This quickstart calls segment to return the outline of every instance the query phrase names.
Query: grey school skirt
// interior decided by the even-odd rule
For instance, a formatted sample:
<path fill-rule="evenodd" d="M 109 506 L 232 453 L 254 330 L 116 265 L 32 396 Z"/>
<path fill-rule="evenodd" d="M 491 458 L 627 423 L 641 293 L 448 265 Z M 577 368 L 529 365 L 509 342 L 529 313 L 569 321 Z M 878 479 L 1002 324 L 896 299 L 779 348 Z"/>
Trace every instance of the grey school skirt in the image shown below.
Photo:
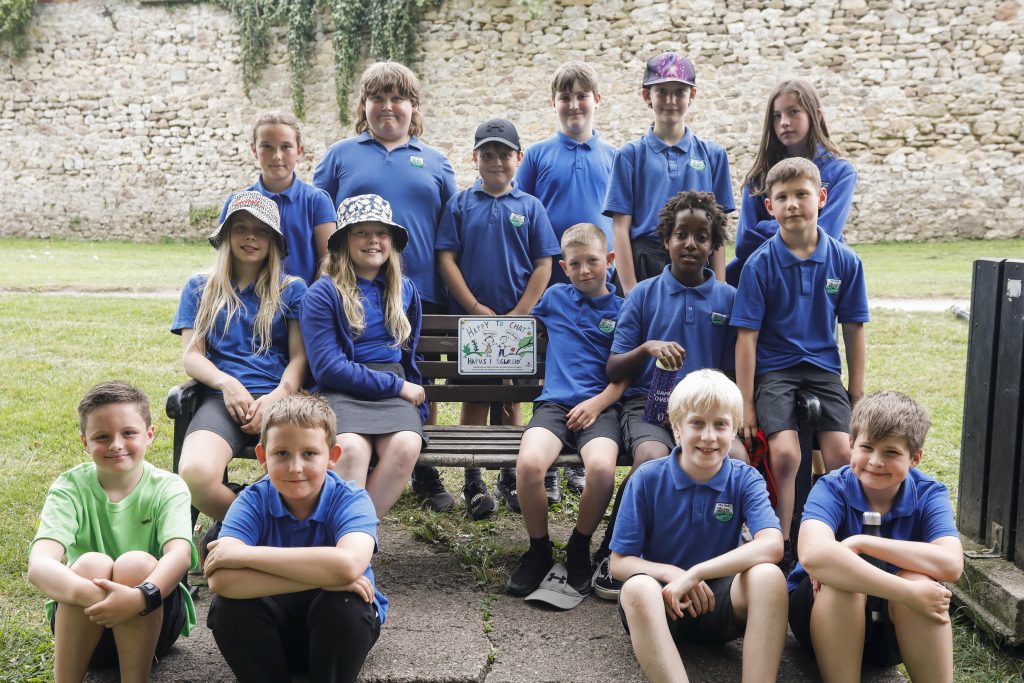
<path fill-rule="evenodd" d="M 338 424 L 337 429 L 338 433 L 354 433 L 362 435 L 379 435 L 405 431 L 413 431 L 420 435 L 423 440 L 424 446 L 428 444 L 428 439 L 423 430 L 418 407 L 398 396 L 376 400 L 359 398 L 343 392 L 324 389 L 321 394 L 335 412 Z M 404 379 L 404 369 L 400 363 L 367 363 L 366 367 L 375 371 L 390 372 Z"/>

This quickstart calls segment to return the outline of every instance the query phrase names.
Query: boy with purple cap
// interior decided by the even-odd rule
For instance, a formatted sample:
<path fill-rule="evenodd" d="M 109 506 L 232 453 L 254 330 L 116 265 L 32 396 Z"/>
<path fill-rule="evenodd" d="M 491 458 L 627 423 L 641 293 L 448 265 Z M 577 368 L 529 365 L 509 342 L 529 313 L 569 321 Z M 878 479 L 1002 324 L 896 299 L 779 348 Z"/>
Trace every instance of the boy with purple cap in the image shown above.
<path fill-rule="evenodd" d="M 617 274 L 623 295 L 627 295 L 639 281 L 657 276 L 668 262 L 667 253 L 655 234 L 659 212 L 669 198 L 682 191 L 691 190 L 713 192 L 722 211 L 728 213 L 735 210 L 727 154 L 719 144 L 696 137 L 685 125 L 684 118 L 697 93 L 695 72 L 692 62 L 679 52 L 663 52 L 648 62 L 642 83 L 642 97 L 654 113 L 654 125 L 640 138 L 624 145 L 616 152 L 603 212 L 613 218 L 613 248 L 617 255 Z M 712 253 L 711 262 L 717 278 L 724 282 L 724 252 L 720 249 Z"/>

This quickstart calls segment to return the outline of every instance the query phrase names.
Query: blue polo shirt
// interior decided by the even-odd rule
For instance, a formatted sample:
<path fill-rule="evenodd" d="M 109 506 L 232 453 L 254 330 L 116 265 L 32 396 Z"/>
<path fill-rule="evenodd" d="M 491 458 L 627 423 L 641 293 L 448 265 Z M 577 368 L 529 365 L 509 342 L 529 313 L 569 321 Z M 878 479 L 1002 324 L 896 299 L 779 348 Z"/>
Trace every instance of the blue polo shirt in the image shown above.
<path fill-rule="evenodd" d="M 404 274 L 412 280 L 421 298 L 442 305 L 446 300 L 445 288 L 435 266 L 434 246 L 436 241 L 438 223 L 447 202 L 456 192 L 455 174 L 444 153 L 420 142 L 415 136 L 404 145 L 389 151 L 368 133 L 364 133 L 336 143 L 329 148 L 314 171 L 313 183 L 333 197 L 335 206 L 348 197 L 371 193 L 378 194 L 390 203 L 394 221 L 409 231 L 409 243 L 402 255 Z"/>
<path fill-rule="evenodd" d="M 289 361 L 288 320 L 299 320 L 302 301 L 307 290 L 306 284 L 302 280 L 294 279 L 282 289 L 282 306 L 273 319 L 271 345 L 267 351 L 258 355 L 254 353 L 254 326 L 259 307 L 259 299 L 252 285 L 241 291 L 235 290 L 242 304 L 231 320 L 231 324 L 225 330 L 226 311 L 220 311 L 213 329 L 205 341 L 205 355 L 219 370 L 235 378 L 253 395 L 269 393 L 277 387 Z M 205 273 L 190 277 L 183 289 L 171 328 L 172 333 L 181 334 L 183 329 L 195 329 L 195 322 L 203 289 L 208 277 Z M 201 385 L 206 395 L 222 395 L 220 391 Z"/>
<path fill-rule="evenodd" d="M 370 535 L 374 539 L 375 551 L 378 542 L 377 529 L 378 521 L 373 504 L 365 490 L 341 479 L 335 472 L 328 470 L 316 507 L 308 517 L 300 521 L 285 507 L 280 495 L 267 475 L 242 491 L 230 507 L 224 520 L 220 537 L 235 537 L 247 545 L 285 548 L 322 547 L 334 547 L 345 534 L 360 532 Z M 374 600 L 381 623 L 385 621 L 388 604 L 387 598 L 377 590 L 372 569 L 369 565 L 363 574 L 374 587 Z"/>
<path fill-rule="evenodd" d="M 941 537 L 959 538 L 948 491 L 945 485 L 933 479 L 916 468 L 911 468 L 899 489 L 890 511 L 883 515 L 881 522 L 881 536 L 896 540 L 930 543 Z M 863 513 L 872 510 L 864 495 L 862 486 L 850 466 L 846 465 L 819 479 L 811 490 L 804 507 L 801 522 L 813 519 L 825 523 L 833 532 L 838 542 L 863 532 Z M 789 590 L 794 590 L 807 573 L 799 562 L 787 578 Z M 897 573 L 902 568 L 887 563 L 886 571 Z"/>
<path fill-rule="evenodd" d="M 615 354 L 630 352 L 650 339 L 678 342 L 686 351 L 684 362 L 677 376 L 677 382 L 694 370 L 709 368 L 730 372 L 734 371 L 736 331 L 730 324 L 736 290 L 731 286 L 716 280 L 712 269 L 704 268 L 705 282 L 694 288 L 684 286 L 672 275 L 670 266 L 666 266 L 660 276 L 640 282 L 629 294 L 621 310 L 611 352 Z M 648 394 L 655 361 L 648 357 L 642 369 L 634 375 L 632 386 L 626 392 L 626 397 Z"/>
<path fill-rule="evenodd" d="M 523 294 L 537 259 L 558 255 L 560 251 L 544 208 L 540 201 L 513 185 L 511 191 L 497 198 L 483 190 L 482 182 L 478 179 L 473 187 L 459 192 L 448 202 L 439 226 L 436 249 L 456 251 L 456 262 L 469 289 L 479 301 L 499 314 L 504 314 L 514 308 Z M 466 313 L 453 297 L 448 303 L 452 314 Z"/>
<path fill-rule="evenodd" d="M 293 180 L 287 189 L 280 193 L 272 193 L 264 187 L 261 176 L 247 190 L 256 191 L 272 199 L 279 209 L 282 231 L 284 235 L 288 253 L 284 263 L 284 271 L 302 279 L 309 285 L 318 277 L 319 263 L 316 254 L 314 227 L 324 223 L 337 223 L 337 213 L 331 198 L 326 192 L 302 182 L 293 172 Z M 229 195 L 221 212 L 220 222 L 223 222 L 233 195 Z"/>
<path fill-rule="evenodd" d="M 685 569 L 733 550 L 740 545 L 743 523 L 747 525 L 752 535 L 766 528 L 780 529 L 780 524 L 771 507 L 764 478 L 749 465 L 726 457 L 716 475 L 704 484 L 695 483 L 679 466 L 680 448 L 676 447 L 668 456 L 642 463 L 628 480 L 622 499 L 610 546 L 612 550 L 622 555 L 637 556 L 652 562 L 669 564 Z"/>
<path fill-rule="evenodd" d="M 388 330 L 385 321 L 383 299 L 386 285 L 383 275 L 380 274 L 372 281 L 357 277 L 356 284 L 362 296 L 365 328 L 363 334 L 353 340 L 354 352 L 354 361 L 358 363 L 398 363 L 401 359 L 401 350 Z"/>
<path fill-rule="evenodd" d="M 819 226 L 817 248 L 808 258 L 800 260 L 786 245 L 778 232 L 751 256 L 742 272 L 732 319 L 733 326 L 759 331 L 756 355 L 756 374 L 785 369 L 806 362 L 840 375 L 841 365 L 835 330 L 835 323 L 866 323 L 870 320 L 862 262 L 853 250 L 830 237 Z"/>
<path fill-rule="evenodd" d="M 584 142 L 577 142 L 559 130 L 551 137 L 529 147 L 517 172 L 516 183 L 521 190 L 540 199 L 546 210 L 559 244 L 566 229 L 577 223 L 586 222 L 595 224 L 605 232 L 608 244 L 612 245 L 612 220 L 600 211 L 607 189 L 615 148 L 600 138 L 597 131 L 593 129 L 591 138 Z M 555 263 L 552 272 L 551 283 L 569 283 L 569 279 Z"/>
<path fill-rule="evenodd" d="M 668 145 L 657 137 L 651 128 L 640 139 L 629 142 L 618 149 L 615 155 L 603 211 L 607 217 L 617 213 L 633 216 L 630 235 L 633 240 L 643 237 L 656 240 L 655 233 L 658 222 L 658 214 L 670 198 L 681 191 L 694 190 L 714 193 L 721 209 L 727 213 L 735 210 L 727 155 L 724 149 L 716 143 L 699 139 L 688 127 L 683 137 L 676 145 Z"/>
<path fill-rule="evenodd" d="M 592 298 L 582 295 L 572 284 L 556 284 L 547 289 L 531 313 L 544 323 L 548 337 L 545 359 L 545 374 L 543 390 L 537 401 L 551 401 L 570 408 L 601 393 L 608 385 L 606 366 L 623 298 L 616 296 L 614 285 L 608 285 L 610 294 Z"/>
<path fill-rule="evenodd" d="M 852 205 L 853 192 L 857 181 L 857 174 L 851 163 L 828 152 L 820 145 L 814 161 L 820 172 L 823 187 L 827 190 L 826 204 L 820 211 L 817 224 L 830 236 L 842 242 L 844 230 Z M 778 222 L 768 212 L 765 206 L 765 195 L 751 195 L 749 186 L 743 185 L 741 192 L 741 205 L 735 240 L 735 258 L 727 265 L 727 281 L 731 284 L 737 284 L 744 264 L 751 254 L 762 244 L 778 232 Z"/>

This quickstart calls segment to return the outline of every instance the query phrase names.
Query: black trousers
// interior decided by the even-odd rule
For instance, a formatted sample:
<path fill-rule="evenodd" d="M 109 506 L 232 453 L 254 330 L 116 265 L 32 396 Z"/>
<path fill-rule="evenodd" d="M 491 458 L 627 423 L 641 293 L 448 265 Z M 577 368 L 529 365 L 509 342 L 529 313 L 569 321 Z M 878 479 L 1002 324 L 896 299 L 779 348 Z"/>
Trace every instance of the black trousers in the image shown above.
<path fill-rule="evenodd" d="M 223 655 L 238 680 L 246 683 L 259 682 L 276 683 L 289 680 L 291 672 L 308 672 L 310 683 L 329 683 L 355 681 L 369 651 L 379 636 L 381 625 L 374 604 L 366 604 L 354 593 L 311 590 L 302 592 L 250 599 L 234 599 L 214 596 L 208 615 L 208 624 Z"/>

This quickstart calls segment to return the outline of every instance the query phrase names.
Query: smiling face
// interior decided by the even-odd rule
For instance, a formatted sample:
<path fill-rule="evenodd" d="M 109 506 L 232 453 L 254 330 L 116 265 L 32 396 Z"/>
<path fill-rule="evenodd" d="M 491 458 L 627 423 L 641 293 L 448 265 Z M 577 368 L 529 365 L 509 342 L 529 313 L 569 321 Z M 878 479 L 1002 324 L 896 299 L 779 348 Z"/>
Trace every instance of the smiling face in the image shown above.
<path fill-rule="evenodd" d="M 564 134 L 578 142 L 583 142 L 589 139 L 592 134 L 594 114 L 601 101 L 601 94 L 586 90 L 577 81 L 572 84 L 572 89 L 558 92 L 553 100 L 553 106 L 557 114 L 561 130 Z"/>
<path fill-rule="evenodd" d="M 810 120 L 807 112 L 801 104 L 797 95 L 792 92 L 784 92 L 774 99 L 772 110 L 773 131 L 780 142 L 784 145 L 791 156 L 805 156 L 808 135 L 810 128 Z"/>
<path fill-rule="evenodd" d="M 391 230 L 388 225 L 377 222 L 364 222 L 347 227 L 348 251 L 354 267 L 356 275 L 368 280 L 374 279 L 383 265 L 387 263 L 392 249 Z"/>
<path fill-rule="evenodd" d="M 669 255 L 671 271 L 674 277 L 685 286 L 692 287 L 698 286 L 705 281 L 704 270 L 712 251 L 712 226 L 710 218 L 703 210 L 688 209 L 680 210 L 676 215 L 675 225 L 664 245 Z"/>
<path fill-rule="evenodd" d="M 672 423 L 674 435 L 679 446 L 679 461 L 681 467 L 693 481 L 704 482 L 714 476 L 718 471 L 732 444 L 735 433 L 732 417 L 727 410 L 713 410 L 688 412 L 679 423 Z"/>
<path fill-rule="evenodd" d="M 256 445 L 257 458 L 280 495 L 287 509 L 299 519 L 303 519 L 315 509 L 328 470 L 336 464 L 342 453 L 341 445 L 329 446 L 323 429 L 319 427 L 306 427 L 293 423 L 280 423 L 267 430 L 263 443 Z"/>
<path fill-rule="evenodd" d="M 911 454 L 905 436 L 888 436 L 872 442 L 863 436 L 858 436 L 852 443 L 851 468 L 864 490 L 868 500 L 881 498 L 891 502 L 910 469 L 920 462 L 922 455 L 922 450 Z"/>
<path fill-rule="evenodd" d="M 128 475 L 138 472 L 143 465 L 145 453 L 152 442 L 155 428 L 147 425 L 137 406 L 130 403 L 112 403 L 95 408 L 87 417 L 83 433 L 80 436 L 81 442 L 96 464 L 98 475 L 102 478 L 105 474 Z"/>
<path fill-rule="evenodd" d="M 408 98 L 393 90 L 389 90 L 368 95 L 365 101 L 365 110 L 368 126 L 372 136 L 383 144 L 396 146 L 404 144 L 410 140 L 410 128 L 413 112 L 417 111 L 417 106 Z"/>
<path fill-rule="evenodd" d="M 501 195 L 510 191 L 517 168 L 522 159 L 523 153 L 500 143 L 490 142 L 473 151 L 473 159 L 477 166 L 484 190 L 493 195 Z"/>
<path fill-rule="evenodd" d="M 664 129 L 677 128 L 683 125 L 684 118 L 697 93 L 697 88 L 677 81 L 670 81 L 650 86 L 642 90 L 643 98 L 653 110 L 656 129 Z"/>
<path fill-rule="evenodd" d="M 564 259 L 559 262 L 573 286 L 585 296 L 591 298 L 608 293 L 606 282 L 608 269 L 613 261 L 615 255 L 606 252 L 595 246 L 571 246 L 564 249 Z"/>
<path fill-rule="evenodd" d="M 303 152 L 302 146 L 298 144 L 296 131 L 291 126 L 275 123 L 268 123 L 259 126 L 254 133 L 255 141 L 250 147 L 261 169 L 264 186 L 272 192 L 281 192 L 291 184 L 295 167 Z"/>
<path fill-rule="evenodd" d="M 273 239 L 273 231 L 265 224 L 247 211 L 238 211 L 231 217 L 230 234 L 230 243 L 232 257 L 236 266 L 241 265 L 260 264 L 266 259 Z"/>
<path fill-rule="evenodd" d="M 793 234 L 809 234 L 816 229 L 819 211 L 826 203 L 826 189 L 817 185 L 810 177 L 798 176 L 789 180 L 777 182 L 772 185 L 765 200 L 765 205 L 768 211 L 778 222 L 781 230 Z"/>

